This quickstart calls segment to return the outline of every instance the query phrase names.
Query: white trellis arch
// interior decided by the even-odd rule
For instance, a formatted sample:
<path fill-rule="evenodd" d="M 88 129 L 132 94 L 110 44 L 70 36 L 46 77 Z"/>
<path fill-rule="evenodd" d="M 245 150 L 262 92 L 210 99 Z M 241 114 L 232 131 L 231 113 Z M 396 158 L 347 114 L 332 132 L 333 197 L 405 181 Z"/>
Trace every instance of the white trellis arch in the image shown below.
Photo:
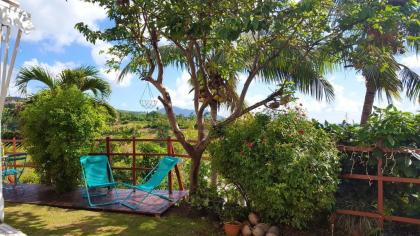
<path fill-rule="evenodd" d="M 20 9 L 20 6 L 17 0 L 0 0 L 0 21 L 1 25 L 0 32 L 0 122 L 2 116 L 5 100 L 7 95 L 10 82 L 22 34 L 25 33 L 29 33 L 33 28 L 30 14 Z M 0 181 L 0 221 L 3 222 L 4 218 L 4 200 L 2 190 L 2 181 Z M 0 155 L 2 159 L 2 145 L 0 142 Z M 2 172 L 1 160 L 0 163 L 0 176 L 2 176 L 1 170 Z M 1 121 L 0 123 L 0 141 L 1 139 Z"/>

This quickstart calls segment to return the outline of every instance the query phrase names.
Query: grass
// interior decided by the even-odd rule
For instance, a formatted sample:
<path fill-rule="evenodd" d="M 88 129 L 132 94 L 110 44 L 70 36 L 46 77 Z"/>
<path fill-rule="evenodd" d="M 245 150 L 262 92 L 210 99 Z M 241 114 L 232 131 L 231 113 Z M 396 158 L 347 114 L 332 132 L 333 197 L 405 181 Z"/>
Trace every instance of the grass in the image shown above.
<path fill-rule="evenodd" d="M 45 235 L 141 235 L 156 236 L 183 235 L 218 236 L 222 235 L 217 227 L 207 219 L 198 217 L 193 218 L 176 213 L 175 209 L 164 216 L 160 218 L 146 216 L 112 213 L 99 212 L 80 210 L 74 210 L 43 206 L 24 204 L 18 204 L 6 203 L 5 214 L 5 222 L 30 236 Z"/>

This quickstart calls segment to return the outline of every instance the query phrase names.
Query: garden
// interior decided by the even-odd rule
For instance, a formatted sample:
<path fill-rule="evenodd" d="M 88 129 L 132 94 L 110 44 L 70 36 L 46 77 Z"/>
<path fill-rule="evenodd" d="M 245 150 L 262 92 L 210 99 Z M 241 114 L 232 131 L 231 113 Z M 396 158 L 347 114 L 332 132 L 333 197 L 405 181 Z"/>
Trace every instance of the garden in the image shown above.
<path fill-rule="evenodd" d="M 420 235 L 420 113 L 400 110 L 394 103 L 404 96 L 418 107 L 420 100 L 420 76 L 407 65 L 402 64 L 399 57 L 420 51 L 420 2 L 415 0 L 403 1 L 323 1 L 315 0 L 293 1 L 259 1 L 237 0 L 203 1 L 83 0 L 106 8 L 109 24 L 100 28 L 81 22 L 74 27 L 91 44 L 107 42 L 110 46 L 104 53 L 109 71 L 117 71 L 119 82 L 129 75 L 135 75 L 159 93 L 152 102 L 160 103 L 162 110 L 143 112 L 126 111 L 114 108 L 110 103 L 112 86 L 95 66 L 67 67 L 56 73 L 40 65 L 20 67 L 16 75 L 16 86 L 21 94 L 27 94 L 33 83 L 42 84 L 42 88 L 23 99 L 5 103 L 2 117 L 3 169 L 3 194 L 5 201 L 5 222 L 30 235 L 217 235 L 239 236 L 322 235 Z M 362 77 L 365 91 L 359 123 L 345 121 L 336 123 L 311 119 L 300 99 L 305 94 L 321 102 L 332 103 L 335 97 L 334 84 L 325 77 L 329 72 L 352 69 Z M 187 71 L 190 91 L 177 91 L 190 99 L 192 111 L 189 115 L 176 114 L 174 102 L 176 94 L 169 85 L 172 76 L 168 69 Z M 255 83 L 262 83 L 271 93 L 249 101 L 249 91 Z M 388 106 L 374 106 L 384 95 Z"/>

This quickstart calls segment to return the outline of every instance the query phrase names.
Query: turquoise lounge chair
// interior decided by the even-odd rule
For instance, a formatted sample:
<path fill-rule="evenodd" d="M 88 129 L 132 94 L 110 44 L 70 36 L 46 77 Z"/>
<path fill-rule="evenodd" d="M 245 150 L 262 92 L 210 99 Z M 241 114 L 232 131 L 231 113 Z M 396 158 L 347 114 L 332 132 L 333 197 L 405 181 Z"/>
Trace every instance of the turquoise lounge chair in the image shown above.
<path fill-rule="evenodd" d="M 149 195 L 154 195 L 163 199 L 170 201 L 172 201 L 169 196 L 166 196 L 159 194 L 153 192 L 161 183 L 171 170 L 180 162 L 180 158 L 166 156 L 159 161 L 158 165 L 153 168 L 143 180 L 140 184 L 135 186 L 128 184 L 123 184 L 126 186 L 134 190 L 120 203 L 123 205 L 134 210 L 138 208 L 144 201 Z M 141 199 L 141 200 L 137 202 L 133 200 L 130 200 L 136 204 L 130 204 L 128 201 L 136 190 L 142 191 L 146 193 Z"/>
<path fill-rule="evenodd" d="M 12 154 L 6 155 L 3 159 L 3 168 L 4 168 L 2 172 L 3 184 L 3 188 L 6 189 L 14 189 L 18 186 L 20 182 L 20 178 L 25 168 L 27 158 L 27 154 L 25 153 L 15 153 L 17 154 Z M 8 178 L 13 176 L 13 182 L 11 183 L 12 182 L 7 183 Z"/>
<path fill-rule="evenodd" d="M 82 167 L 82 171 L 83 177 L 85 184 L 85 191 L 83 195 L 84 198 L 87 198 L 89 206 L 93 207 L 105 205 L 116 204 L 120 202 L 116 188 L 119 183 L 115 182 L 113 178 L 112 171 L 107 156 L 103 155 L 98 155 L 94 156 L 84 156 L 80 157 L 80 162 Z M 105 202 L 95 203 L 92 202 L 92 197 L 103 196 L 110 194 L 115 189 L 115 200 Z M 90 190 L 97 190 L 97 193 L 90 193 Z M 105 188 L 105 192 L 103 191 Z"/>

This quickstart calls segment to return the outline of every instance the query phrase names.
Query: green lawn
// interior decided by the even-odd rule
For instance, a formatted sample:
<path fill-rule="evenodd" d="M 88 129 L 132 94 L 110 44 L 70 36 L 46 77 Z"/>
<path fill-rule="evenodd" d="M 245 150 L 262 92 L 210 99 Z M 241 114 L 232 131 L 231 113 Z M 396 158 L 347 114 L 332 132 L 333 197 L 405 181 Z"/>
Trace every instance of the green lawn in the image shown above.
<path fill-rule="evenodd" d="M 60 235 L 123 235 L 172 236 L 179 235 L 192 236 L 194 235 L 207 236 L 213 235 L 218 236 L 222 235 L 215 225 L 206 219 L 198 217 L 193 218 L 181 215 L 174 210 L 165 215 L 160 218 L 135 215 L 112 213 L 97 212 L 81 210 L 74 210 L 43 206 L 24 204 L 16 204 L 6 203 L 5 214 L 5 222 L 31 236 Z"/>

